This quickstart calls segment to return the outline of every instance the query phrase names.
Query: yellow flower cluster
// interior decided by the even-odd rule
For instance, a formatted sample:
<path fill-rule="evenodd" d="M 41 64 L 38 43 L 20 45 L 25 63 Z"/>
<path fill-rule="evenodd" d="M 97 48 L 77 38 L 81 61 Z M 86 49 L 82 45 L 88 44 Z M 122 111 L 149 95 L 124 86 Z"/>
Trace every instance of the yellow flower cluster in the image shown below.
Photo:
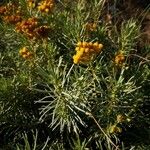
<path fill-rule="evenodd" d="M 33 58 L 33 53 L 29 52 L 29 50 L 25 47 L 24 47 L 19 50 L 19 54 L 24 58 L 26 59 L 30 59 Z"/>
<path fill-rule="evenodd" d="M 77 45 L 76 49 L 75 47 L 76 53 L 73 57 L 73 60 L 74 64 L 82 63 L 86 63 L 92 59 L 93 57 L 94 56 L 100 52 L 103 47 L 103 45 L 98 43 L 98 42 L 93 43 L 91 42 L 78 42 Z"/>
<path fill-rule="evenodd" d="M 114 61 L 117 66 L 122 66 L 122 65 L 125 61 L 125 57 L 123 53 L 124 52 L 119 51 L 118 54 L 116 54 Z"/>
<path fill-rule="evenodd" d="M 40 2 L 38 8 L 38 10 L 44 13 L 50 13 L 54 7 L 54 0 L 44 0 Z"/>
<path fill-rule="evenodd" d="M 16 27 L 16 31 L 23 34 L 29 38 L 31 39 L 40 38 L 47 38 L 48 35 L 51 30 L 49 26 L 44 25 L 40 25 L 38 22 L 38 19 L 36 18 L 29 18 L 26 20 L 24 20 L 18 23 L 17 23 Z"/>

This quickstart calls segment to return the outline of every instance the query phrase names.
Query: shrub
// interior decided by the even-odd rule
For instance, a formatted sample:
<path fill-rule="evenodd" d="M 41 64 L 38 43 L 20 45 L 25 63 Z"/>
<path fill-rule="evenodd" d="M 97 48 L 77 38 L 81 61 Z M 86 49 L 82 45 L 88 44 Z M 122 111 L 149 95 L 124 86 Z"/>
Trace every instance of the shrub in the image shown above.
<path fill-rule="evenodd" d="M 142 110 L 148 106 L 149 101 L 144 99 L 149 99 L 149 80 L 150 74 L 148 52 L 149 54 L 150 48 L 145 46 L 139 51 L 137 46 L 140 39 L 140 23 L 135 17 L 129 20 L 125 20 L 119 25 L 107 15 L 105 20 L 106 5 L 104 0 L 77 0 L 71 2 L 67 0 L 60 1 L 48 0 L 17 0 L 6 2 L 0 6 L 1 22 L 1 36 L 0 43 L 2 48 L 0 54 L 0 88 L 0 134 L 2 143 L 1 147 L 11 149 L 15 148 L 20 149 L 102 149 L 132 149 L 141 146 L 136 143 L 125 144 L 131 139 L 125 140 L 131 128 L 136 132 L 144 124 L 146 132 L 148 131 L 149 121 L 149 112 Z M 140 142 L 142 138 L 139 134 Z M 36 132 L 30 132 L 36 130 Z"/>

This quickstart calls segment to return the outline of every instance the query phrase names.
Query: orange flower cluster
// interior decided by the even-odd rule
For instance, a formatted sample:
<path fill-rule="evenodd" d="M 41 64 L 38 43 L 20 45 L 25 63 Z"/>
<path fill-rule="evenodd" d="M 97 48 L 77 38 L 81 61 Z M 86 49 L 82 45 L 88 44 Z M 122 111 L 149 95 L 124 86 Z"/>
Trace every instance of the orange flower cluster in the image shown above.
<path fill-rule="evenodd" d="M 5 6 L 0 6 L 0 15 L 5 15 L 7 12 L 7 7 Z"/>
<path fill-rule="evenodd" d="M 3 19 L 6 23 L 15 24 L 21 21 L 22 19 L 20 15 L 12 15 L 8 16 L 4 16 Z"/>
<path fill-rule="evenodd" d="M 33 58 L 33 53 L 29 52 L 29 50 L 25 47 L 23 47 L 23 48 L 19 50 L 19 54 L 24 58 L 26 59 L 30 59 Z"/>
<path fill-rule="evenodd" d="M 94 56 L 100 52 L 103 47 L 103 45 L 98 43 L 98 42 L 93 43 L 91 42 L 78 42 L 77 45 L 76 50 L 75 48 L 76 52 L 76 53 L 73 57 L 74 64 L 83 63 L 85 63 L 91 60 L 93 57 Z"/>
<path fill-rule="evenodd" d="M 38 10 L 44 13 L 50 13 L 54 7 L 54 0 L 44 0 L 40 2 L 38 8 Z"/>
<path fill-rule="evenodd" d="M 114 61 L 117 66 L 121 66 L 125 61 L 125 57 L 123 53 L 124 52 L 119 51 L 117 55 L 115 57 Z"/>
<path fill-rule="evenodd" d="M 6 3 L 8 4 L 4 6 L 0 6 L 0 14 L 3 15 L 8 15 L 13 12 L 17 12 L 18 10 L 16 5 L 11 3 Z"/>
<path fill-rule="evenodd" d="M 16 31 L 25 35 L 30 38 L 33 38 L 34 36 L 34 30 L 37 26 L 38 25 L 38 21 L 37 18 L 30 18 L 26 20 L 24 20 L 21 22 L 17 23 L 16 27 Z"/>
<path fill-rule="evenodd" d="M 10 3 L 9 3 L 5 6 L 1 6 L 0 9 L 0 14 L 2 17 L 2 18 L 6 23 L 15 24 L 21 21 L 22 20 L 21 13 L 21 8 L 14 4 Z"/>
<path fill-rule="evenodd" d="M 40 26 L 38 22 L 38 19 L 36 18 L 30 18 L 26 20 L 24 20 L 16 25 L 16 31 L 25 35 L 29 38 L 31 39 L 38 38 L 38 37 L 45 38 L 47 37 L 49 32 L 50 32 L 50 27 L 46 26 L 47 25 Z"/>

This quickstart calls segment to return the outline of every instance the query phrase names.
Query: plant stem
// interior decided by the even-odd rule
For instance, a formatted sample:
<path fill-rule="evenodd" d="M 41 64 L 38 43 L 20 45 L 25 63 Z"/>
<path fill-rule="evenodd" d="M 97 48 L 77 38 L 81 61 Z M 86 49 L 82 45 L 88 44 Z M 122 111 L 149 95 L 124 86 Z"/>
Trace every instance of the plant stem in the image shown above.
<path fill-rule="evenodd" d="M 117 150 L 119 150 L 118 145 L 117 147 L 114 143 L 108 136 L 104 131 L 95 118 L 91 113 L 87 112 L 86 111 L 86 115 L 87 115 L 92 118 L 98 127 L 104 135 L 109 141 L 116 149 Z"/>

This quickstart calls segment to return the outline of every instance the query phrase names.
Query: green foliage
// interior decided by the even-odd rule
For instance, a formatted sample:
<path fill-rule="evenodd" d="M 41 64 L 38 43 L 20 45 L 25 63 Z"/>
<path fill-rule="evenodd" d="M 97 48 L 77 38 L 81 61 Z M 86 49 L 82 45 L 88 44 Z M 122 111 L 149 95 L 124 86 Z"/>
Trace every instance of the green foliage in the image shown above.
<path fill-rule="evenodd" d="M 0 32 L 0 149 L 34 150 L 63 149 L 84 150 L 93 149 L 124 150 L 128 149 L 132 150 L 149 148 L 149 144 L 143 140 L 142 133 L 147 136 L 149 141 L 149 112 L 147 109 L 149 105 L 149 87 L 150 73 L 149 58 L 150 48 L 147 46 L 141 48 L 139 53 L 137 45 L 140 38 L 140 31 L 141 25 L 136 18 L 125 20 L 118 26 L 112 19 L 110 25 L 105 18 L 105 13 L 107 12 L 106 1 L 100 0 L 77 0 L 73 1 L 65 0 L 50 3 L 55 6 L 49 9 L 50 4 L 43 10 L 40 6 L 42 1 L 34 1 L 30 7 L 29 2 L 31 1 L 17 0 L 1 5 L 0 10 L 7 5 L 9 11 L 14 7 L 13 12 L 1 13 Z M 103 47 L 99 54 L 91 58 L 88 62 L 84 63 L 73 64 L 73 57 L 76 47 L 86 49 L 86 45 L 78 46 L 78 42 L 82 44 L 85 42 L 94 44 L 101 43 Z M 22 22 L 14 23 L 8 16 L 15 15 L 21 15 Z M 85 52 L 83 59 L 91 56 Z M 16 2 L 14 6 L 9 4 Z M 143 131 L 141 126 L 145 126 Z M 148 134 L 144 134 L 146 130 Z"/>

